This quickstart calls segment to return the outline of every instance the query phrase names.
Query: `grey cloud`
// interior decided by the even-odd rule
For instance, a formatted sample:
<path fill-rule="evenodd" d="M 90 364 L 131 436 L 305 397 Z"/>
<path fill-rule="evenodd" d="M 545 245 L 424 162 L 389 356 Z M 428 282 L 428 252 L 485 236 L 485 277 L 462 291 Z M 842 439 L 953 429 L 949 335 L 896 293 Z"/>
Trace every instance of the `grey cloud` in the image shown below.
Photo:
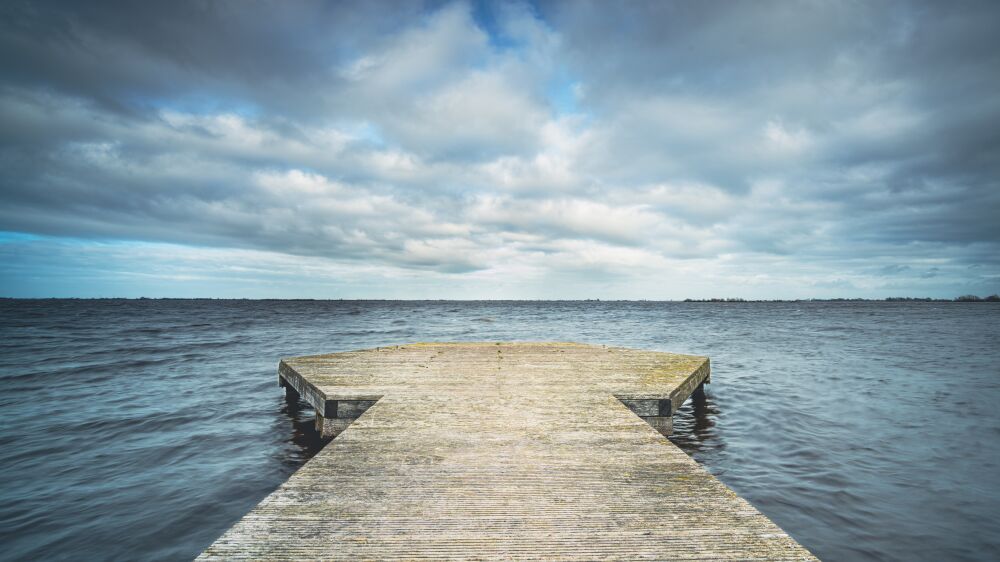
<path fill-rule="evenodd" d="M 994 93 L 1000 85 L 1000 50 L 994 29 L 999 14 L 991 3 L 733 3 L 711 6 L 654 2 L 627 4 L 622 10 L 606 11 L 598 3 L 553 5 L 547 13 L 564 35 L 565 56 L 588 86 L 586 101 L 620 121 L 607 120 L 608 131 L 594 150 L 599 167 L 625 161 L 636 164 L 614 175 L 624 182 L 677 179 L 708 182 L 741 194 L 758 178 L 779 177 L 802 187 L 808 197 L 833 201 L 840 209 L 836 217 L 846 241 L 884 240 L 902 244 L 916 240 L 962 244 L 1000 240 L 995 218 L 1000 215 L 997 184 L 1000 136 L 991 124 L 1000 113 Z M 801 131 L 811 143 L 786 155 L 767 154 L 761 131 L 775 121 Z M 849 180 L 853 169 L 882 168 L 879 177 Z"/>
<path fill-rule="evenodd" d="M 0 36 L 0 64 L 7 81 L 24 85 L 51 88 L 123 111 L 135 111 L 164 100 L 225 105 L 235 102 L 262 106 L 267 110 L 306 114 L 319 108 L 324 90 L 337 78 L 330 69 L 419 14 L 420 4 L 409 2 L 384 3 L 260 2 L 251 7 L 239 2 L 171 2 L 165 3 L 41 1 L 5 3 Z"/>
<path fill-rule="evenodd" d="M 877 272 L 882 275 L 890 276 L 908 272 L 913 268 L 905 265 L 895 264 L 891 264 L 893 265 L 888 265 L 878 268 Z"/>
<path fill-rule="evenodd" d="M 251 10 L 241 3 L 6 3 L 0 21 L 0 229 L 72 237 L 161 241 L 210 247 L 254 249 L 459 275 L 512 268 L 537 280 L 599 272 L 609 282 L 636 271 L 635 264 L 676 269 L 675 260 L 711 260 L 768 268 L 758 255 L 796 262 L 800 276 L 826 276 L 809 286 L 861 292 L 891 274 L 917 282 L 931 270 L 920 259 L 946 263 L 934 280 L 957 279 L 960 267 L 986 265 L 978 280 L 996 278 L 1000 245 L 1000 138 L 994 125 L 1000 118 L 1000 41 L 995 32 L 1000 10 L 994 3 L 730 2 L 725 4 L 631 2 L 611 9 L 602 2 L 491 5 L 491 26 L 475 21 L 477 8 L 461 3 L 260 3 Z M 576 114 L 560 114 L 552 86 L 574 89 Z"/>

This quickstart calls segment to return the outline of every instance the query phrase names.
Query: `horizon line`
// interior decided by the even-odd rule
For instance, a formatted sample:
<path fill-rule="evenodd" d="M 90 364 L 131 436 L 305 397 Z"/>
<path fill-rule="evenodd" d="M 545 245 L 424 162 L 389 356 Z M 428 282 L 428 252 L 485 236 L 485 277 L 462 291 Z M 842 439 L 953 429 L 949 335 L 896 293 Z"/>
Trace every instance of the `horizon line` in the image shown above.
<path fill-rule="evenodd" d="M 863 297 L 797 298 L 752 299 L 737 297 L 717 298 L 651 299 L 626 299 L 604 298 L 565 299 L 529 298 L 490 298 L 454 299 L 432 298 L 312 298 L 308 297 L 294 298 L 266 297 L 77 297 L 22 297 L 0 296 L 0 300 L 190 300 L 251 301 L 377 302 L 643 302 L 666 303 L 755 303 L 778 302 L 1000 302 L 1000 296 L 994 294 L 983 297 L 969 294 L 951 298 L 919 297 L 901 297 L 867 298 Z"/>

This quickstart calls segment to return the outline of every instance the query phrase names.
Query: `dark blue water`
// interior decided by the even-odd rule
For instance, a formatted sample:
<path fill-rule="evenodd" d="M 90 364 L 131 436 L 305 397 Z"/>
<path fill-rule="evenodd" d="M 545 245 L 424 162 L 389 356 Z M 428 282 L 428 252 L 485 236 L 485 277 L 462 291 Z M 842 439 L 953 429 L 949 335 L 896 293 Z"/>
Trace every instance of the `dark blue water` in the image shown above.
<path fill-rule="evenodd" d="M 275 375 L 278 358 L 425 340 L 574 340 L 711 356 L 714 376 L 706 403 L 679 412 L 673 440 L 820 557 L 829 560 L 990 560 L 1000 557 L 1000 305 L 985 303 L 746 303 L 199 301 L 0 301 L 0 421 L 0 559 L 181 560 L 192 558 L 321 448 L 312 428 L 310 410 L 284 400 Z"/>

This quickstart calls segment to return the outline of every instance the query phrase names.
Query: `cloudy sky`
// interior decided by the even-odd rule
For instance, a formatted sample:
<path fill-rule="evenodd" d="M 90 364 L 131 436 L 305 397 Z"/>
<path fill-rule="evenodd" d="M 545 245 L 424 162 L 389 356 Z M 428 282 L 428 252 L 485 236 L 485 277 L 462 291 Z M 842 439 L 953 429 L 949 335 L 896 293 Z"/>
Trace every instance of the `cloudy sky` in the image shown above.
<path fill-rule="evenodd" d="M 61 2 L 12 0 L 0 8 L 0 296 L 157 296 L 380 298 L 777 298 L 983 295 L 1000 291 L 1000 10 L 998 2 L 603 2 L 519 3 L 415 2 Z"/>

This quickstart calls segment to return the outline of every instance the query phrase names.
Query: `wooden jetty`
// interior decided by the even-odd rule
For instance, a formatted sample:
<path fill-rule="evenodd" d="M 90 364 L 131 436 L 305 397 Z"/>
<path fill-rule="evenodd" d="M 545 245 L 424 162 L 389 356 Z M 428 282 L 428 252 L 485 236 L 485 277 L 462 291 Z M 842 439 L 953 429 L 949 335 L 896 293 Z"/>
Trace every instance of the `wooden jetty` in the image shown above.
<path fill-rule="evenodd" d="M 361 351 L 285 359 L 279 364 L 279 383 L 315 407 L 318 430 L 334 440 L 200 555 L 199 560 L 559 559 L 758 560 L 816 560 L 809 552 L 664 437 L 671 432 L 671 415 L 710 378 L 708 358 L 571 343 L 423 343 Z"/>

